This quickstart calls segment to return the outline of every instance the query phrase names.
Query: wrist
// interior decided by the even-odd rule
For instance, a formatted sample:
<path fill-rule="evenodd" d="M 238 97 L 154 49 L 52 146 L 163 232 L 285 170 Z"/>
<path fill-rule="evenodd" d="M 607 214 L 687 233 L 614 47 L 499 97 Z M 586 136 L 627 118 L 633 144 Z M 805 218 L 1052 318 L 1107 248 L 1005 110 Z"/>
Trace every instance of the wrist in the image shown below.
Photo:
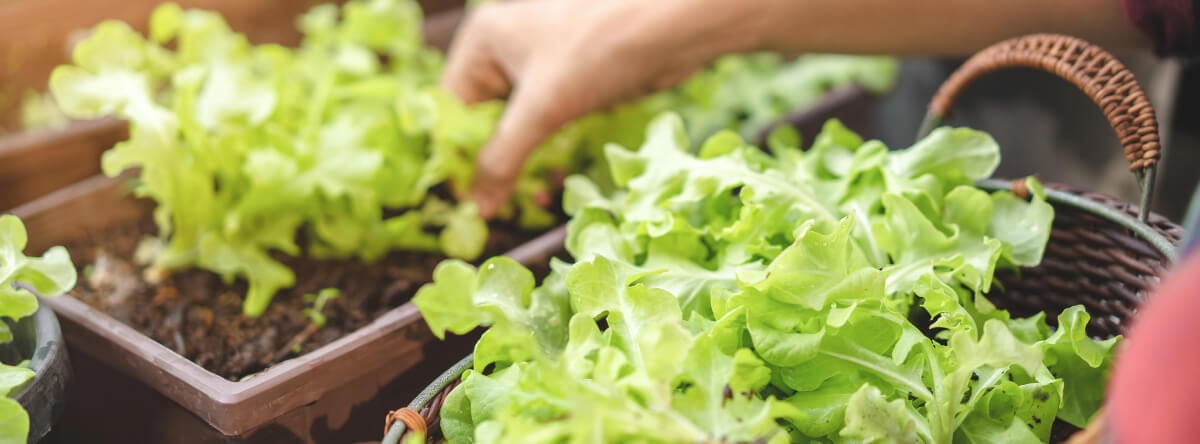
<path fill-rule="evenodd" d="M 618 32 L 624 35 L 624 49 L 643 52 L 646 57 L 670 64 L 704 64 L 725 54 L 749 52 L 764 49 L 769 11 L 762 6 L 772 0 L 657 0 L 651 7 L 642 0 L 615 0 L 623 4 L 620 23 L 610 23 L 609 32 Z"/>
<path fill-rule="evenodd" d="M 766 48 L 771 18 L 770 10 L 767 6 L 774 0 L 669 0 L 665 3 L 673 3 L 681 12 L 672 14 L 683 22 L 682 27 L 688 31 L 682 34 L 691 38 L 683 44 L 708 49 L 710 58 L 715 58 L 725 54 L 751 52 Z"/>
<path fill-rule="evenodd" d="M 803 1 L 801 0 L 744 0 L 745 8 L 754 9 L 756 14 L 761 16 L 756 31 L 756 51 L 766 51 L 781 52 L 786 48 L 782 36 L 785 30 L 796 26 L 798 8 L 794 5 Z"/>

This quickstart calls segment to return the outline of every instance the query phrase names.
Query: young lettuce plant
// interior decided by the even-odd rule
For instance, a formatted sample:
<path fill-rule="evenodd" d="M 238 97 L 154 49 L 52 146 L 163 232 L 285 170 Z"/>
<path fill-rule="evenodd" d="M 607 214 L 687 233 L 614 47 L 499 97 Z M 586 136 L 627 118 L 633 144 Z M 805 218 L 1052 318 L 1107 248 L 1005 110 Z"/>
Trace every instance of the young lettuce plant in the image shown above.
<path fill-rule="evenodd" d="M 640 146 L 645 140 L 645 129 L 655 116 L 665 112 L 677 113 L 686 124 L 690 140 L 699 143 L 721 130 L 735 130 L 749 140 L 787 114 L 813 106 L 833 89 L 855 85 L 877 95 L 893 87 L 898 67 L 895 58 L 884 57 L 813 54 L 787 60 L 774 53 L 753 53 L 722 56 L 710 67 L 695 74 L 676 87 L 647 96 L 634 102 L 583 117 L 564 128 L 532 155 L 523 180 L 542 177 L 555 172 L 581 172 L 607 192 L 614 189 L 604 149 L 609 144 Z"/>
<path fill-rule="evenodd" d="M 104 155 L 103 170 L 112 177 L 132 168 L 141 170 L 136 195 L 154 200 L 158 238 L 153 264 L 157 271 L 196 267 L 250 283 L 243 310 L 247 316 L 260 316 L 277 290 L 294 285 L 295 274 L 271 254 L 374 260 L 396 249 L 438 252 L 471 261 L 482 253 L 489 231 L 471 203 L 446 198 L 464 195 L 474 174 L 474 158 L 493 131 L 504 104 L 496 101 L 467 107 L 436 86 L 443 58 L 421 41 L 421 11 L 412 0 L 351 0 L 342 6 L 318 5 L 297 21 L 304 38 L 298 48 L 251 44 L 215 13 L 165 4 L 154 11 L 145 38 L 120 21 L 102 23 L 75 49 L 73 65 L 58 67 L 51 77 L 51 93 L 66 113 L 77 119 L 113 114 L 130 122 L 130 138 Z M 512 201 L 501 214 L 524 228 L 541 229 L 558 221 L 548 208 L 562 176 L 591 168 L 594 178 L 605 178 L 603 146 L 611 140 L 640 145 L 645 124 L 660 111 L 676 108 L 698 122 L 695 127 L 711 132 L 748 119 L 758 124 L 813 101 L 833 86 L 858 83 L 885 90 L 895 74 L 894 59 L 811 56 L 789 64 L 776 57 L 758 55 L 744 59 L 729 58 L 677 88 L 574 122 L 542 145 L 526 164 Z M 761 94 L 745 96 L 749 85 L 765 85 Z"/>
<path fill-rule="evenodd" d="M 490 134 L 499 113 L 498 103 L 469 108 L 433 87 L 442 58 L 421 43 L 421 12 L 415 1 L 373 0 L 318 6 L 299 19 L 305 37 L 298 48 L 250 44 L 215 13 L 165 4 L 153 11 L 147 39 L 122 22 L 102 22 L 74 51 L 74 65 L 57 67 L 51 78 L 51 90 L 61 107 L 75 118 L 114 115 L 130 121 L 130 138 L 103 155 L 103 170 L 112 177 L 132 168 L 141 169 L 135 195 L 155 200 L 154 216 L 160 241 L 154 263 L 160 269 L 197 267 L 250 282 L 243 308 L 247 316 L 260 316 L 277 290 L 294 284 L 295 274 L 270 254 L 302 255 L 297 238 L 305 240 L 305 254 L 313 257 L 377 259 L 392 249 L 439 251 L 457 258 L 474 259 L 483 251 L 488 229 L 470 203 L 450 203 L 437 198 L 436 187 L 464 190 L 472 174 L 472 159 Z"/>
<path fill-rule="evenodd" d="M 57 246 L 46 251 L 42 257 L 25 257 L 24 252 L 28 238 L 25 227 L 21 220 L 11 215 L 0 215 L 0 318 L 4 318 L 0 323 L 0 347 L 5 347 L 15 339 L 9 323 L 17 321 L 32 315 L 37 311 L 39 304 L 36 293 L 47 296 L 57 296 L 73 288 L 76 281 L 76 271 L 65 248 Z M 28 367 L 28 361 L 16 362 L 0 362 L 0 390 L 5 396 L 0 398 L 0 442 L 25 442 L 29 433 L 30 421 L 28 414 L 14 398 L 34 377 L 36 373 Z"/>
<path fill-rule="evenodd" d="M 611 144 L 607 151 L 616 192 L 604 194 L 586 177 L 569 178 L 564 205 L 572 215 L 566 244 L 576 263 L 554 262 L 551 275 L 538 287 L 529 271 L 506 258 L 490 259 L 477 270 L 462 261 L 445 261 L 414 299 L 435 334 L 464 333 L 482 325 L 488 327 L 475 347 L 474 364 L 442 408 L 442 429 L 450 442 L 556 442 L 581 440 L 663 442 L 1046 442 L 1055 419 L 1082 427 L 1096 414 L 1116 339 L 1096 342 L 1084 333 L 1089 317 L 1081 307 L 1066 308 L 1053 331 L 1041 315 L 1016 319 L 987 301 L 996 269 L 1038 264 L 1048 240 L 1053 211 L 1036 179 L 1025 179 L 1033 197 L 1027 202 L 1006 191 L 984 192 L 973 185 L 999 165 L 999 149 L 988 134 L 964 128 L 941 128 L 905 150 L 890 151 L 879 141 L 865 141 L 832 120 L 806 152 L 799 149 L 795 133 L 775 132 L 767 154 L 728 131 L 707 139 L 694 154 L 679 118 L 668 114 L 652 123 L 644 144 L 634 152 Z"/>

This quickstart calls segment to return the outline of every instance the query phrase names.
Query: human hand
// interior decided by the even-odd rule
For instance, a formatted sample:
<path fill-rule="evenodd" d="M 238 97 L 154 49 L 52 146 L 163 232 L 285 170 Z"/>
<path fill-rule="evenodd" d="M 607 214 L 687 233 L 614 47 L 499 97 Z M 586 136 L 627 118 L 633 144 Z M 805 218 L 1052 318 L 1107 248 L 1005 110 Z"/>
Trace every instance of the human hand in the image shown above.
<path fill-rule="evenodd" d="M 756 32 L 762 19 L 748 1 L 706 0 L 659 0 L 651 4 L 635 0 L 529 0 L 484 5 L 473 10 L 464 22 L 451 47 L 442 85 L 467 103 L 508 97 L 508 106 L 492 139 L 479 154 L 472 196 L 484 218 L 493 216 L 506 202 L 529 154 L 540 142 L 576 117 L 677 84 L 721 54 L 753 49 L 758 44 Z"/>

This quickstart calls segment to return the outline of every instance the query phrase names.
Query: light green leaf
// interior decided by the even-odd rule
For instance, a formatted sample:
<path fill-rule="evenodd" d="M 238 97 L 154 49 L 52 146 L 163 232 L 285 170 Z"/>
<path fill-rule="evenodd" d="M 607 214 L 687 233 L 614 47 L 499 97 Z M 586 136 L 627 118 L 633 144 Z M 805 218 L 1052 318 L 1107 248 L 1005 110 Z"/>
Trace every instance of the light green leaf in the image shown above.
<path fill-rule="evenodd" d="M 152 11 L 149 22 L 149 35 L 155 43 L 162 44 L 174 39 L 182 27 L 182 23 L 184 18 L 183 10 L 177 3 L 165 3 L 158 6 Z"/>
<path fill-rule="evenodd" d="M 0 443 L 7 444 L 22 444 L 27 442 L 30 427 L 28 414 L 17 401 L 9 398 L 0 398 Z"/>
<path fill-rule="evenodd" d="M 14 215 L 0 215 L 0 316 L 17 319 L 32 315 L 38 308 L 38 298 L 23 287 L 13 287 L 14 282 L 30 286 L 43 296 L 50 297 L 61 295 L 74 287 L 77 279 L 76 270 L 65 248 L 58 246 L 50 248 L 42 257 L 26 257 L 23 252 L 27 244 L 28 238 L 24 223 Z M 7 333 L 1 336 L 12 338 Z"/>
<path fill-rule="evenodd" d="M 469 260 L 473 260 L 479 257 L 485 249 L 488 235 L 488 227 L 484 220 L 478 216 L 476 206 L 470 202 L 456 208 L 446 226 L 439 235 L 439 246 L 449 257 Z"/>
<path fill-rule="evenodd" d="M 774 399 L 761 400 L 755 393 L 770 380 L 769 371 L 763 362 L 754 357 L 753 353 L 745 349 L 740 350 L 733 356 L 725 355 L 718 350 L 711 337 L 701 335 L 689 354 L 679 381 L 686 387 L 673 400 L 673 406 L 691 419 L 692 423 L 704 429 L 708 437 L 733 441 L 752 441 L 757 438 L 775 437 L 774 441 L 784 436 L 775 420 L 795 413 L 791 406 Z"/>
<path fill-rule="evenodd" d="M 956 181 L 965 179 L 976 180 L 989 177 L 999 164 L 999 147 L 990 135 L 973 129 L 944 127 L 936 129 L 905 151 L 897 153 L 889 158 L 889 167 L 904 177 L 914 178 L 926 174 L 932 174 L 944 180 Z"/>
<path fill-rule="evenodd" d="M 456 260 L 448 260 L 440 263 L 434 270 L 432 283 L 422 286 L 413 298 L 413 302 L 421 311 L 423 317 L 433 333 L 440 339 L 449 331 L 456 334 L 466 334 L 487 320 L 473 310 L 473 298 L 477 289 L 475 269 L 467 263 Z"/>
<path fill-rule="evenodd" d="M 924 419 L 906 407 L 902 400 L 886 400 L 879 389 L 870 385 L 863 385 L 849 400 L 845 412 L 845 428 L 841 430 L 840 436 L 854 439 L 859 442 L 868 443 L 924 443 L 928 438 L 927 430 L 922 430 Z"/>
<path fill-rule="evenodd" d="M 0 393 L 13 399 L 17 395 L 17 391 L 23 388 L 25 384 L 32 380 L 35 376 L 35 371 L 25 367 L 0 364 Z"/>
<path fill-rule="evenodd" d="M 1028 443 L 1046 442 L 1037 437 L 1020 418 L 1013 418 L 1006 424 L 1000 424 L 987 419 L 974 418 L 965 423 L 955 436 L 955 442 L 977 444 Z"/>
<path fill-rule="evenodd" d="M 1062 410 L 1057 415 L 1065 421 L 1078 427 L 1085 427 L 1103 403 L 1104 399 L 1104 391 L 1095 388 L 1105 386 L 1112 363 L 1114 349 L 1120 340 L 1120 336 L 1101 341 L 1092 339 L 1086 332 L 1086 326 L 1090 317 L 1081 305 L 1067 308 L 1058 316 L 1058 329 L 1040 345 L 1046 356 L 1046 364 L 1054 375 L 1063 380 Z"/>
<path fill-rule="evenodd" d="M 852 395 L 856 393 L 860 384 L 850 382 L 851 378 L 848 374 L 825 382 L 816 389 L 798 392 L 787 399 L 787 402 L 797 409 L 800 413 L 790 421 L 801 433 L 810 438 L 817 438 L 829 436 L 835 436 L 845 427 L 845 411 Z"/>
<path fill-rule="evenodd" d="M 14 319 L 18 319 L 33 315 L 37 311 L 38 305 L 37 297 L 33 294 L 23 289 L 10 287 L 12 281 L 4 281 L 0 286 L 0 316 Z M 0 335 L 8 338 L 11 339 L 11 335 Z"/>
<path fill-rule="evenodd" d="M 1032 200 L 1028 202 L 1019 199 L 1011 193 L 1002 191 L 994 194 L 995 207 L 988 233 L 991 236 L 1002 240 L 1013 246 L 1012 257 L 1014 264 L 1022 266 L 1033 266 L 1040 263 L 1050 236 L 1050 226 L 1055 214 L 1053 208 L 1045 199 L 1045 194 L 1041 185 L 1036 178 L 1030 177 L 1025 180 L 1026 187 L 1030 190 Z"/>

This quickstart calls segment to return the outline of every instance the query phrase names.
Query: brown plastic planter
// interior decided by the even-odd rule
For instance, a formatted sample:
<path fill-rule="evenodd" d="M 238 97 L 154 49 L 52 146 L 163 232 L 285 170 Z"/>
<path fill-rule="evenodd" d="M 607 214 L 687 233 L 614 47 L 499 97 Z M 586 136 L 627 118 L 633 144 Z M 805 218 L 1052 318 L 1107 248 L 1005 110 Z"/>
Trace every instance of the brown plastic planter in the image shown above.
<path fill-rule="evenodd" d="M 166 0 L 23 0 L 19 1 L 0 1 L 0 211 L 7 210 L 99 173 L 100 157 L 103 152 L 128 136 L 125 123 L 115 118 L 73 122 L 62 128 L 19 131 L 19 102 L 29 90 L 45 91 L 52 68 L 70 61 L 69 43 L 77 31 L 86 29 L 106 19 L 122 19 L 143 33 L 153 7 Z M 345 0 L 173 0 L 185 8 L 202 8 L 221 12 L 233 29 L 245 33 L 251 42 L 295 44 L 300 37 L 293 23 L 297 15 L 317 3 L 340 3 Z M 447 49 L 462 14 L 463 0 L 419 0 L 427 15 L 425 30 L 427 42 L 436 48 Z"/>
<path fill-rule="evenodd" d="M 100 120 L 76 122 L 61 130 L 48 130 L 24 132 L 0 136 L 0 211 L 29 201 L 70 184 L 99 173 L 101 153 L 120 141 L 128 138 L 126 125 L 116 119 L 98 119 Z"/>
<path fill-rule="evenodd" d="M 446 367 L 444 360 L 429 356 L 426 345 L 435 341 L 414 305 L 409 303 L 394 309 L 367 326 L 310 353 L 283 362 L 239 382 L 232 382 L 208 371 L 143 334 L 72 297 L 66 296 L 46 301 L 58 315 L 71 355 L 87 362 L 76 369 L 77 379 L 69 411 L 61 425 L 65 434 L 78 433 L 70 439 L 135 442 L 209 442 L 224 437 L 252 437 L 258 431 L 261 442 L 330 442 L 340 430 L 351 439 L 356 432 L 368 437 L 377 436 L 377 426 L 355 431 L 342 430 L 355 407 L 394 398 L 378 396 L 391 384 L 400 392 L 418 390 L 423 380 L 417 375 L 398 381 L 424 361 Z M 96 177 L 56 192 L 14 211 L 31 228 L 29 249 L 35 251 L 74 241 L 114 225 L 136 221 L 146 217 L 149 206 L 125 195 L 123 180 Z M 561 228 L 544 237 L 524 245 L 506 254 L 529 267 L 541 268 L 562 246 Z M 159 393 L 160 397 L 131 393 L 105 393 L 113 383 L 105 376 L 114 373 Z M 187 414 L 155 420 L 161 409 L 173 409 L 167 398 L 205 423 L 187 425 Z M 438 355 L 456 359 L 468 351 L 464 344 L 437 345 Z M 105 435 L 104 427 L 113 428 L 117 436 Z M 107 368 L 98 375 L 91 365 Z M 329 436 L 318 436 L 324 426 Z M 193 428 L 198 434 L 179 433 Z M 72 409 L 76 402 L 86 410 Z M 114 409 L 116 399 L 122 407 Z"/>

